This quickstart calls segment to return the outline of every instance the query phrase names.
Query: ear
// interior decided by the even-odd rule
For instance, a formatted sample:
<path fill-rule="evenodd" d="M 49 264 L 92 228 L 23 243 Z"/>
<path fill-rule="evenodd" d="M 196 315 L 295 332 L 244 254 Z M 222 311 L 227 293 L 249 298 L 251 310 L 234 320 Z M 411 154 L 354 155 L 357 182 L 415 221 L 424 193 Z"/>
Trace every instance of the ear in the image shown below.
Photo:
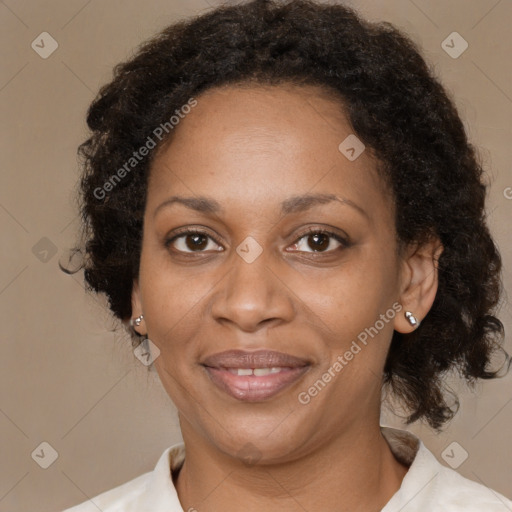
<path fill-rule="evenodd" d="M 409 333 L 418 327 L 411 325 L 405 316 L 405 312 L 410 311 L 419 322 L 424 319 L 432 306 L 438 289 L 438 260 L 443 250 L 443 246 L 437 237 L 433 237 L 427 242 L 420 245 L 412 244 L 405 249 L 403 258 L 401 271 L 400 302 L 403 307 L 401 314 L 395 316 L 394 329 L 402 333 Z"/>
<path fill-rule="evenodd" d="M 143 310 L 141 297 L 139 284 L 138 279 L 134 279 L 133 283 L 131 296 L 132 314 L 132 320 L 142 315 L 143 315 Z M 144 335 L 145 331 L 145 322 L 143 318 L 139 326 L 133 325 L 132 324 L 132 328 L 139 334 Z"/>

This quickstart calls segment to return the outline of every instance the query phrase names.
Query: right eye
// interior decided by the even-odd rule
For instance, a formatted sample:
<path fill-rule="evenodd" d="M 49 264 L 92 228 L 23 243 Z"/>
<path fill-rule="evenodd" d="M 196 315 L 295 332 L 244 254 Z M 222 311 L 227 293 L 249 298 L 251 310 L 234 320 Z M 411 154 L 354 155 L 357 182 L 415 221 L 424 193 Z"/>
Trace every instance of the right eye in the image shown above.
<path fill-rule="evenodd" d="M 172 245 L 177 251 L 186 253 L 205 252 L 209 246 L 209 240 L 218 245 L 217 243 L 210 235 L 203 231 L 194 229 L 185 229 L 165 241 L 165 245 L 167 248 Z M 224 249 L 212 249 L 210 246 L 210 250 L 220 251 Z"/>

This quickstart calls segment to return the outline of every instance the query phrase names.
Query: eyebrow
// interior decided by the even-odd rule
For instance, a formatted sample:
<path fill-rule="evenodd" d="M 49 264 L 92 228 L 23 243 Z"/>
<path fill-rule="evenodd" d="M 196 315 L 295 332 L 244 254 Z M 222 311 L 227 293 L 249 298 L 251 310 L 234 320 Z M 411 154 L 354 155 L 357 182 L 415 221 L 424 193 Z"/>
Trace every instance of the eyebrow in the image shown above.
<path fill-rule="evenodd" d="M 367 212 L 354 202 L 348 199 L 339 197 L 333 194 L 314 194 L 308 193 L 303 195 L 293 196 L 285 200 L 281 204 L 281 213 L 284 215 L 305 211 L 317 205 L 325 204 L 336 201 L 349 206 L 358 211 L 369 220 Z M 189 197 L 179 196 L 171 196 L 157 207 L 154 212 L 154 218 L 162 208 L 171 206 L 173 204 L 178 203 L 201 213 L 214 214 L 221 214 L 225 212 L 218 201 L 210 197 L 204 196 Z"/>

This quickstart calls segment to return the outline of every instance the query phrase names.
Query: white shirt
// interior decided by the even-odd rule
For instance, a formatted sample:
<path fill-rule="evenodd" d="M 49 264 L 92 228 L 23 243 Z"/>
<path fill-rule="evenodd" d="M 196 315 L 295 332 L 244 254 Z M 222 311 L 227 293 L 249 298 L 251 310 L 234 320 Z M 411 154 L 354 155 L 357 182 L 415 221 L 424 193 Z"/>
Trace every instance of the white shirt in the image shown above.
<path fill-rule="evenodd" d="M 455 471 L 439 463 L 435 457 L 417 437 L 408 431 L 382 426 L 381 431 L 396 458 L 409 467 L 399 489 L 380 512 L 512 512 L 512 501 L 502 495 L 483 485 L 465 478 Z M 157 463 L 155 469 L 111 490 L 107 491 L 88 501 L 69 509 L 63 512 L 151 512 L 184 512 L 172 481 L 171 470 L 181 467 L 185 456 L 185 448 L 183 442 L 167 448 L 163 453 Z"/>

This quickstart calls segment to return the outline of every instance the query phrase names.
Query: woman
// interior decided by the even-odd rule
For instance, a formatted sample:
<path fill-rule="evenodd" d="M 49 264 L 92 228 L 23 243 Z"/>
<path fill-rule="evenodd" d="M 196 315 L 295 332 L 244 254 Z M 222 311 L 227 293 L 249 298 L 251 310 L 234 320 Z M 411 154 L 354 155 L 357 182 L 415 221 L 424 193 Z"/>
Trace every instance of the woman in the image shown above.
<path fill-rule="evenodd" d="M 106 293 L 113 314 L 129 326 L 178 410 L 184 442 L 166 449 L 153 471 L 69 510 L 76 511 L 296 511 L 512 511 L 511 500 L 441 465 L 414 434 L 379 425 L 382 391 L 389 391 L 409 410 L 408 423 L 423 419 L 438 431 L 457 412 L 447 401 L 442 375 L 454 368 L 469 381 L 497 376 L 489 361 L 501 348 L 504 327 L 494 315 L 500 292 L 500 257 L 484 220 L 485 187 L 479 165 L 456 110 L 411 41 L 388 24 L 368 24 L 346 7 L 302 1 L 279 3 L 257 0 L 239 6 L 218 8 L 199 17 L 172 25 L 143 46 L 135 57 L 117 67 L 112 82 L 102 89 L 87 114 L 92 136 L 80 147 L 85 166 L 82 182 L 86 281 L 93 291 Z"/>

